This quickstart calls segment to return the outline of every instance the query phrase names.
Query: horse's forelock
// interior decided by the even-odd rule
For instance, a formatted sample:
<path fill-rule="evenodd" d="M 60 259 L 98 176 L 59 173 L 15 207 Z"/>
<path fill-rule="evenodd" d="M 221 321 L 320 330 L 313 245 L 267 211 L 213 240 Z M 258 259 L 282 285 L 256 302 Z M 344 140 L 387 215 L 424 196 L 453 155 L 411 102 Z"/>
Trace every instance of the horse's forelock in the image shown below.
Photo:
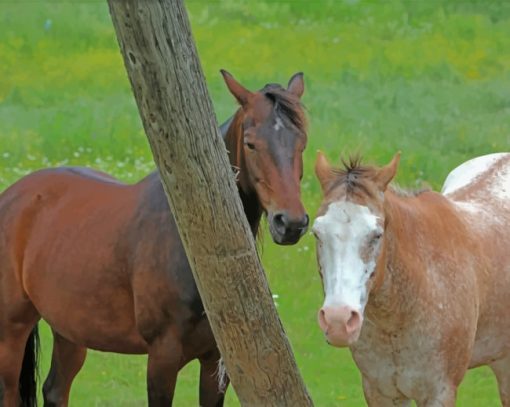
<path fill-rule="evenodd" d="M 287 120 L 304 133 L 306 133 L 306 119 L 304 113 L 304 108 L 299 98 L 291 94 L 279 85 L 270 84 L 272 85 L 266 85 L 263 90 L 263 94 L 273 103 L 276 113 L 283 118 Z"/>
<path fill-rule="evenodd" d="M 335 181 L 331 184 L 330 189 L 331 190 L 335 189 L 340 186 L 345 186 L 347 194 L 354 194 L 358 192 L 363 192 L 369 195 L 373 195 L 372 189 L 369 185 L 370 181 L 372 181 L 376 171 L 375 167 L 362 164 L 362 159 L 359 153 L 346 158 L 342 156 L 341 161 L 343 167 L 333 169 L 333 173 L 335 177 Z"/>
<path fill-rule="evenodd" d="M 363 164 L 361 155 L 356 154 L 346 157 L 341 157 L 342 168 L 335 168 L 332 170 L 336 180 L 330 185 L 330 191 L 340 186 L 344 185 L 348 194 L 354 194 L 358 192 L 363 192 L 368 195 L 373 195 L 372 189 L 369 185 L 369 183 L 373 178 L 377 170 L 376 167 Z M 392 185 L 391 188 L 392 192 L 402 197 L 414 197 L 431 190 L 429 187 L 426 187 L 414 190 L 405 189 L 396 185 Z"/>

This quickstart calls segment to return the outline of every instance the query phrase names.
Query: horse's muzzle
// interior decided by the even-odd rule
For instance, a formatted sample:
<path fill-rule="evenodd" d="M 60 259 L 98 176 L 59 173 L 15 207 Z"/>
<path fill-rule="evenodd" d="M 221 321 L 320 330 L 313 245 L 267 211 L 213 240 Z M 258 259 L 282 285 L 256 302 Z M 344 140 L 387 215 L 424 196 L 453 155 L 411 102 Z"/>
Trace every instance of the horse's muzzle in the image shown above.
<path fill-rule="evenodd" d="M 363 315 L 357 310 L 348 306 L 327 306 L 320 309 L 318 316 L 319 325 L 324 334 L 327 341 L 330 345 L 337 347 L 342 347 L 349 346 L 358 340 L 363 322 Z"/>
<path fill-rule="evenodd" d="M 277 213 L 272 213 L 268 214 L 268 218 L 271 235 L 275 243 L 282 245 L 292 245 L 298 242 L 301 237 L 307 230 L 309 222 L 309 218 L 307 214 L 299 218 L 290 217 L 286 212 L 279 212 Z"/>

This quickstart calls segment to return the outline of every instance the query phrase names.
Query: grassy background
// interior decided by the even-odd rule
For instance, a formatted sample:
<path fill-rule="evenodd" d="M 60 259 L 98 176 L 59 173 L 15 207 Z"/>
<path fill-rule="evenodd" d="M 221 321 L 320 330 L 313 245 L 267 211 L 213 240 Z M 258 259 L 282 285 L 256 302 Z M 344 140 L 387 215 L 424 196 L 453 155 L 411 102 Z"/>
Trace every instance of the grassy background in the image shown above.
<path fill-rule="evenodd" d="M 285 83 L 295 71 L 305 71 L 306 91 L 304 98 L 310 119 L 309 143 L 305 156 L 303 199 L 313 215 L 321 198 L 312 170 L 315 152 L 320 147 L 335 161 L 341 153 L 361 151 L 368 161 L 385 164 L 396 150 L 403 151 L 398 183 L 414 188 L 426 183 L 438 189 L 449 171 L 468 158 L 492 152 L 510 150 L 510 1 L 471 1 L 403 0 L 387 1 L 348 0 L 328 1 L 224 1 L 187 1 L 195 37 L 213 101 L 220 122 L 237 108 L 219 76 L 219 68 L 225 68 L 253 90 L 269 82 Z M 0 190 L 36 168 L 58 165 L 83 165 L 101 169 L 129 182 L 138 180 L 154 167 L 127 80 L 105 1 L 0 1 Z M 359 374 L 347 350 L 332 349 L 325 344 L 314 317 L 322 301 L 320 280 L 316 269 L 312 236 L 307 236 L 295 247 L 281 249 L 265 238 L 263 259 L 273 292 L 279 295 L 278 308 L 305 380 L 317 406 L 363 406 Z M 90 352 L 85 366 L 73 385 L 71 406 L 145 405 L 145 356 L 125 356 Z M 498 406 L 495 380 L 487 368 L 470 371 L 460 388 L 458 406 Z M 175 405 L 197 405 L 197 365 L 192 363 L 179 376 Z M 43 325 L 43 377 L 47 370 L 52 346 L 47 327 Z M 228 390 L 227 405 L 237 405 L 234 391 Z"/>

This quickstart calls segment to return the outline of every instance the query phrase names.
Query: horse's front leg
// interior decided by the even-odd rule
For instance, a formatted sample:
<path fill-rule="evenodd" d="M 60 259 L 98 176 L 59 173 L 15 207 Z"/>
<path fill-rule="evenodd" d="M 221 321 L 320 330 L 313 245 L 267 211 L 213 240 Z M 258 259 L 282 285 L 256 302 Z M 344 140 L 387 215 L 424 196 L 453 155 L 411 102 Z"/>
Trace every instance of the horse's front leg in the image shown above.
<path fill-rule="evenodd" d="M 379 390 L 377 386 L 372 384 L 366 377 L 362 377 L 362 382 L 364 394 L 368 406 L 373 407 L 410 407 L 411 401 L 403 397 L 389 397 L 381 392 Z"/>
<path fill-rule="evenodd" d="M 438 389 L 431 390 L 429 396 L 424 400 L 416 400 L 417 407 L 455 407 L 456 403 L 457 386 L 445 383 L 441 383 Z"/>
<path fill-rule="evenodd" d="M 495 374 L 497 379 L 501 403 L 503 407 L 510 407 L 510 355 L 509 355 L 489 365 Z"/>
<path fill-rule="evenodd" d="M 216 347 L 213 351 L 211 351 L 199 358 L 201 367 L 200 370 L 200 406 L 205 407 L 223 407 L 224 399 L 225 392 L 229 383 L 229 379 L 225 372 L 222 372 L 219 364 L 221 355 Z"/>
<path fill-rule="evenodd" d="M 183 363 L 184 359 L 181 342 L 175 333 L 170 328 L 150 342 L 148 350 L 147 380 L 148 402 L 149 407 L 163 406 L 167 407 L 172 405 L 177 375 Z"/>

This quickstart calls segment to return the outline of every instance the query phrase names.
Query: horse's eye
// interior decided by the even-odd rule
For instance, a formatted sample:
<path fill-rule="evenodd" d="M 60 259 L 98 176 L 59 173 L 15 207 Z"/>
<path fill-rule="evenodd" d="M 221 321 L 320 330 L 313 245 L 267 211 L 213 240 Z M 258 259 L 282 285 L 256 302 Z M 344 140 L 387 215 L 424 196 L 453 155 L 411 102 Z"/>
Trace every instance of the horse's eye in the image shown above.
<path fill-rule="evenodd" d="M 382 233 L 376 233 L 372 238 L 371 242 L 372 244 L 376 244 L 381 238 L 382 237 Z"/>
<path fill-rule="evenodd" d="M 245 142 L 244 144 L 246 145 L 248 149 L 253 150 L 255 150 L 255 146 L 254 144 L 249 142 Z"/>

